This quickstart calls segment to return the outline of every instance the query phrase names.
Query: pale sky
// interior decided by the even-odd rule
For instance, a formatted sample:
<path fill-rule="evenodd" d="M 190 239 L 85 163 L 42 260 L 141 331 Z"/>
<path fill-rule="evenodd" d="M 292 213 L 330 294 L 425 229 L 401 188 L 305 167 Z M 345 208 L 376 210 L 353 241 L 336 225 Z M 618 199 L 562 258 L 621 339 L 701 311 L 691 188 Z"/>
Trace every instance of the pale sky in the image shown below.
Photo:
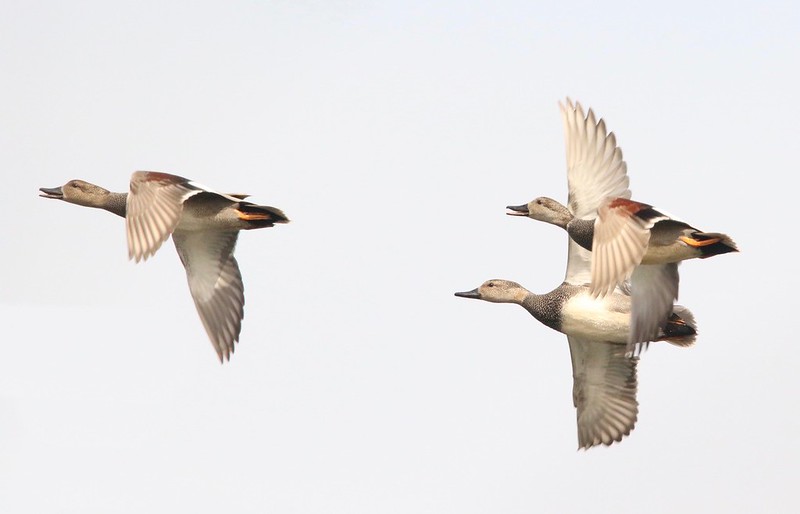
<path fill-rule="evenodd" d="M 6 192 L 1 206 L 3 262 L 0 320 L 5 328 L 0 363 L 0 513 L 265 513 L 790 512 L 800 510 L 796 493 L 800 456 L 800 351 L 792 332 L 799 282 L 784 263 L 798 246 L 794 238 L 800 79 L 800 10 L 795 2 L 670 2 L 655 6 L 640 2 L 401 2 L 341 1 L 157 2 L 3 2 L 0 6 L 0 164 Z M 730 233 L 743 252 L 682 264 L 680 302 L 695 312 L 701 333 L 694 349 L 653 344 L 639 363 L 639 417 L 635 430 L 619 444 L 578 452 L 567 337 L 544 327 L 518 306 L 469 301 L 452 296 L 491 278 L 512 279 L 539 293 L 561 283 L 566 263 L 566 234 L 553 226 L 505 216 L 505 207 L 545 195 L 566 201 L 564 143 L 557 102 L 568 96 L 593 109 L 616 135 L 628 165 L 634 199 L 665 209 L 702 229 Z M 80 178 L 122 192 L 135 169 L 174 173 L 284 210 L 293 223 L 241 234 L 236 255 L 245 279 L 246 306 L 240 342 L 230 363 L 220 366 L 191 301 L 182 265 L 170 243 L 145 264 L 128 262 L 123 220 L 111 214 L 39 198 L 37 190 Z"/>

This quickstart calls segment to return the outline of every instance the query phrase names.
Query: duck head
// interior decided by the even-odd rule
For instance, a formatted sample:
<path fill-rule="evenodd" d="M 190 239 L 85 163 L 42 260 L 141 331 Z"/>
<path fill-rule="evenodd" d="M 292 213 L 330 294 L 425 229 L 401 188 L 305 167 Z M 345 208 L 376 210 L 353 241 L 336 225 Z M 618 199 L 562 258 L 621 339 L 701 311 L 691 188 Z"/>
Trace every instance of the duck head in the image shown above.
<path fill-rule="evenodd" d="M 456 292 L 455 296 L 466 298 L 478 299 L 495 303 L 521 303 L 529 293 L 526 289 L 519 284 L 513 281 L 498 279 L 493 279 L 485 282 L 477 288 L 470 291 L 460 292 Z"/>
<path fill-rule="evenodd" d="M 62 200 L 66 202 L 89 207 L 102 207 L 107 197 L 110 193 L 108 190 L 82 180 L 74 179 L 59 187 L 53 188 L 40 188 L 40 196 L 45 198 Z"/>
<path fill-rule="evenodd" d="M 522 216 L 531 218 L 536 220 L 543 221 L 565 228 L 567 224 L 573 217 L 572 213 L 564 206 L 558 202 L 548 197 L 539 197 L 526 204 L 515 206 L 507 206 L 508 211 L 507 214 L 513 216 Z"/>

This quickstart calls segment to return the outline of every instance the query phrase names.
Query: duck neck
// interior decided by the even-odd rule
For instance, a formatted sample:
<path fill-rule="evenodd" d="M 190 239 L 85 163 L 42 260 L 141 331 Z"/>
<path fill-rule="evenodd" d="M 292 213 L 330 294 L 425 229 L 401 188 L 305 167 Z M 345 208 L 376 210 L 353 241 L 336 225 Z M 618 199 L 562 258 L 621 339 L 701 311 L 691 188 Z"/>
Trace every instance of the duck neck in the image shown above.
<path fill-rule="evenodd" d="M 541 219 L 564 229 L 567 229 L 568 224 L 574 219 L 574 216 L 570 210 L 566 207 L 557 202 L 553 201 L 553 205 L 550 207 L 550 211 Z"/>
<path fill-rule="evenodd" d="M 593 234 L 594 228 L 594 219 L 588 220 L 573 218 L 564 227 L 573 241 L 590 252 L 592 249 Z"/>
<path fill-rule="evenodd" d="M 549 327 L 558 330 L 558 309 L 554 308 L 554 304 L 549 297 L 551 293 L 541 295 L 528 292 L 519 304 L 540 322 Z"/>
<path fill-rule="evenodd" d="M 126 209 L 127 193 L 123 193 L 109 192 L 102 203 L 99 207 L 122 217 L 126 217 Z"/>

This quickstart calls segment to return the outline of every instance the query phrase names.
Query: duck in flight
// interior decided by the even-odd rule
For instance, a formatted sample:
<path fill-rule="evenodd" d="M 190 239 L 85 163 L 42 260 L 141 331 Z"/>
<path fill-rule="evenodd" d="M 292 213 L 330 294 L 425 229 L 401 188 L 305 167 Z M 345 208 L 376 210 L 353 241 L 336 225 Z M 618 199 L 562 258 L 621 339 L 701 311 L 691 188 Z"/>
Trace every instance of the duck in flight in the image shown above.
<path fill-rule="evenodd" d="M 637 318 L 635 298 L 628 287 L 616 287 L 603 296 L 593 294 L 591 287 L 591 251 L 577 243 L 570 232 L 566 273 L 563 283 L 551 292 L 541 295 L 532 293 L 517 283 L 506 280 L 488 280 L 472 291 L 458 292 L 456 296 L 498 303 L 514 303 L 520 305 L 543 324 L 566 335 L 570 349 L 573 377 L 573 404 L 577 411 L 578 445 L 582 449 L 619 442 L 633 430 L 638 417 L 636 357 L 631 356 L 628 347 L 633 326 L 643 321 Z M 570 219 L 558 226 L 565 227 L 570 220 L 580 220 L 593 216 L 608 197 L 630 198 L 625 162 L 612 134 L 606 132 L 604 122 L 596 123 L 591 110 L 586 117 L 579 105 L 574 105 L 568 100 L 561 108 L 567 142 L 569 197 L 570 208 L 554 209 L 545 212 L 560 212 Z M 691 346 L 695 341 L 697 332 L 694 317 L 688 309 L 673 304 L 670 299 L 668 314 L 653 335 L 652 340 L 666 341 L 679 346 Z"/>
<path fill-rule="evenodd" d="M 203 325 L 221 362 L 229 359 L 239 338 L 244 311 L 244 288 L 238 264 L 233 254 L 239 231 L 268 227 L 289 222 L 282 210 L 245 201 L 246 195 L 233 195 L 220 193 L 180 176 L 153 171 L 138 171 L 132 174 L 128 193 L 111 192 L 99 186 L 77 179 L 55 188 L 40 188 L 42 197 L 59 200 L 82 206 L 103 209 L 125 218 L 129 257 L 138 263 L 153 255 L 170 236 L 185 268 L 191 294 Z"/>
<path fill-rule="evenodd" d="M 620 441 L 633 430 L 638 416 L 636 357 L 630 357 L 626 350 L 631 320 L 631 297 L 620 290 L 599 298 L 592 295 L 585 284 L 577 284 L 572 280 L 582 272 L 574 266 L 568 267 L 565 282 L 549 293 L 535 295 L 514 281 L 491 279 L 474 290 L 454 293 L 460 297 L 478 299 L 495 303 L 514 303 L 520 305 L 543 324 L 566 335 L 571 355 L 573 378 L 573 404 L 577 411 L 578 449 L 586 449 L 600 444 L 607 445 Z M 676 305 L 669 319 L 655 339 L 686 347 L 694 344 L 697 332 L 694 318 L 688 309 Z M 569 251 L 586 251 L 571 242 Z"/>
<path fill-rule="evenodd" d="M 581 105 L 567 99 L 566 105 L 560 104 L 566 142 L 568 190 L 569 194 L 568 207 L 548 197 L 539 197 L 526 204 L 507 207 L 509 215 L 526 217 L 550 223 L 565 229 L 573 241 L 590 252 L 589 281 L 592 295 L 600 296 L 610 294 L 617 286 L 626 287 L 630 279 L 633 318 L 628 351 L 639 351 L 655 338 L 672 313 L 673 302 L 678 298 L 679 278 L 677 266 L 680 261 L 693 258 L 705 258 L 720 254 L 739 251 L 736 245 L 727 234 L 703 232 L 646 204 L 632 201 L 626 165 L 613 133 L 607 132 L 604 120 L 597 121 L 591 108 L 585 116 Z"/>

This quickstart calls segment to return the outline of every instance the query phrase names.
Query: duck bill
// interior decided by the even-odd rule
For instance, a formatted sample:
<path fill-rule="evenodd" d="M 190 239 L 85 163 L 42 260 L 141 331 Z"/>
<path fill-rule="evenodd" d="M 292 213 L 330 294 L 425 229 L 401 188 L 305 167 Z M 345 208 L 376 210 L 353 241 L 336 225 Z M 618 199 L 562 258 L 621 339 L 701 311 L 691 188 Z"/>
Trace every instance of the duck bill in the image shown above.
<path fill-rule="evenodd" d="M 41 197 L 55 199 L 63 199 L 63 192 L 61 186 L 56 188 L 41 188 L 39 189 L 42 194 L 38 195 Z"/>
<path fill-rule="evenodd" d="M 481 296 L 477 288 L 470 291 L 461 292 L 457 292 L 456 291 L 455 296 L 459 297 L 476 299 L 480 299 L 482 297 Z"/>
<path fill-rule="evenodd" d="M 527 204 L 515 206 L 507 206 L 506 208 L 510 211 L 505 214 L 512 216 L 528 216 L 529 212 Z"/>

